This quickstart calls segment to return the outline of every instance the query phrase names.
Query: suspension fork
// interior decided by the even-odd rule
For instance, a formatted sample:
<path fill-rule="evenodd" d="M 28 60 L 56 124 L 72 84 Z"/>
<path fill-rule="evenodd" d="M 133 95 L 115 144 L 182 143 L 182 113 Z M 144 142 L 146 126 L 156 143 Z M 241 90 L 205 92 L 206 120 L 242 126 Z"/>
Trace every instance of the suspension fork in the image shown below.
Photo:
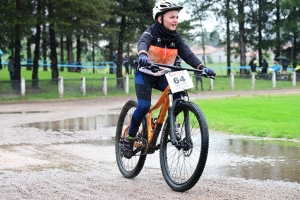
<path fill-rule="evenodd" d="M 187 109 L 184 109 L 184 124 L 186 137 L 189 138 L 191 137 L 190 128 L 190 122 L 189 113 Z M 188 102 L 189 100 L 188 94 L 186 90 L 184 91 L 183 100 L 184 102 Z"/>
<path fill-rule="evenodd" d="M 183 99 L 175 99 L 173 102 L 173 95 L 170 90 L 168 94 L 169 96 L 169 106 L 168 110 L 169 116 L 170 132 L 171 140 L 172 145 L 178 146 L 178 142 L 176 138 L 175 129 L 175 122 L 174 111 L 176 104 L 182 102 L 182 103 L 187 101 L 189 100 L 188 96 L 187 91 L 184 91 L 183 94 Z M 187 133 L 187 137 L 191 136 L 190 135 L 189 118 L 188 111 L 184 110 L 184 114 L 185 132 Z"/>

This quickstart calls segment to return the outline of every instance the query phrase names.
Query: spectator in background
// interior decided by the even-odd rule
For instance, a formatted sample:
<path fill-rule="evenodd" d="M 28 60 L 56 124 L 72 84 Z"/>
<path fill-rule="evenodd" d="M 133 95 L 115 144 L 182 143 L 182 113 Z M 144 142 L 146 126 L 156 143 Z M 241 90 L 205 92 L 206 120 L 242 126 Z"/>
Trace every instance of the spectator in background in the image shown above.
<path fill-rule="evenodd" d="M 127 54 L 126 54 L 123 60 L 123 64 L 125 68 L 125 73 L 128 74 L 129 74 L 129 58 Z"/>
<path fill-rule="evenodd" d="M 262 69 L 261 73 L 263 74 L 267 74 L 267 71 L 269 66 L 268 65 L 268 61 L 267 63 L 266 59 L 263 59 L 262 65 Z"/>
<path fill-rule="evenodd" d="M 255 60 L 253 62 L 253 71 L 251 72 L 258 72 L 256 70 L 259 65 L 258 62 L 258 61 L 255 57 Z"/>
<path fill-rule="evenodd" d="M 282 70 L 283 74 L 286 74 L 288 66 L 288 62 L 285 58 L 283 61 L 282 59 Z"/>
<path fill-rule="evenodd" d="M 115 52 L 113 52 L 112 57 L 112 62 L 115 64 L 110 66 L 109 74 L 114 74 L 114 68 L 116 68 L 117 64 L 118 50 L 115 50 Z"/>
<path fill-rule="evenodd" d="M 112 57 L 112 62 L 117 63 L 117 60 L 118 50 L 115 50 L 115 52 L 113 52 Z"/>
<path fill-rule="evenodd" d="M 8 69 L 10 77 L 11 83 L 11 87 L 14 88 L 14 85 L 13 81 L 15 70 L 15 64 L 13 59 L 11 55 L 9 58 L 8 65 Z"/>
<path fill-rule="evenodd" d="M 137 59 L 135 54 L 133 51 L 129 57 L 129 63 L 130 69 L 129 73 L 132 74 L 132 70 L 134 69 L 134 60 L 136 60 Z"/>
<path fill-rule="evenodd" d="M 255 72 L 256 72 L 256 65 L 257 67 L 256 61 L 256 57 L 252 58 L 252 59 L 249 63 L 250 68 L 252 73 Z"/>
<path fill-rule="evenodd" d="M 272 66 L 272 68 L 276 74 L 280 74 L 280 68 L 279 61 L 277 60 L 274 61 L 274 66 Z M 271 67 L 270 66 L 270 68 L 271 68 Z"/>
<path fill-rule="evenodd" d="M 194 72 L 196 83 L 196 90 L 198 90 L 198 83 L 200 80 L 201 87 L 202 92 L 204 90 L 203 86 L 203 82 L 201 74 L 201 72 L 194 71 L 196 72 Z"/>
<path fill-rule="evenodd" d="M 15 72 L 14 61 L 11 55 L 9 58 L 8 65 L 8 69 L 10 77 L 10 80 L 13 80 L 14 72 Z"/>

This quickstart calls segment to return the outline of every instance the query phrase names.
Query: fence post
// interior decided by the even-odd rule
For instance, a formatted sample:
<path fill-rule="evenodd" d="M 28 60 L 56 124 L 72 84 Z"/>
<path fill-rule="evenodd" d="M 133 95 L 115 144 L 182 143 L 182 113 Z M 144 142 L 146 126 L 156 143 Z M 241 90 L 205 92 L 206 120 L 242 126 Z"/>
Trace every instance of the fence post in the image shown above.
<path fill-rule="evenodd" d="M 295 87 L 296 85 L 296 74 L 295 70 L 292 74 L 292 86 Z"/>
<path fill-rule="evenodd" d="M 21 95 L 24 99 L 26 91 L 25 78 L 21 77 Z"/>
<path fill-rule="evenodd" d="M 64 77 L 60 76 L 58 78 L 58 86 L 59 98 L 63 98 L 64 92 L 63 78 Z"/>
<path fill-rule="evenodd" d="M 230 73 L 230 77 L 231 83 L 230 81 L 231 85 L 231 89 L 234 90 L 234 74 L 232 73 Z"/>
<path fill-rule="evenodd" d="M 103 78 L 103 93 L 106 97 L 107 93 L 107 78 L 105 75 Z"/>
<path fill-rule="evenodd" d="M 210 90 L 213 91 L 214 85 L 214 80 L 212 79 L 210 79 Z"/>
<path fill-rule="evenodd" d="M 255 89 L 255 73 L 253 71 L 251 78 L 252 85 L 252 89 Z"/>
<path fill-rule="evenodd" d="M 81 79 L 81 91 L 83 96 L 87 95 L 86 94 L 86 80 L 85 76 L 82 76 Z"/>
<path fill-rule="evenodd" d="M 125 84 L 125 93 L 128 94 L 129 92 L 129 78 L 128 74 L 126 74 L 126 78 L 125 81 L 126 79 Z"/>
<path fill-rule="evenodd" d="M 276 74 L 273 70 L 272 72 L 272 87 L 275 88 L 276 88 Z"/>

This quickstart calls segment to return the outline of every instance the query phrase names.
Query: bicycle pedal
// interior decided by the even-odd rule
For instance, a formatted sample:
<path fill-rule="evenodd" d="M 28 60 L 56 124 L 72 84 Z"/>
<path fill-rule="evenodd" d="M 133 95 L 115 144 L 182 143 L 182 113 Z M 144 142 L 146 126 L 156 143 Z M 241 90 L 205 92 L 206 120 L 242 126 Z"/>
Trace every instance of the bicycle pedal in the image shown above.
<path fill-rule="evenodd" d="M 136 143 L 141 145 L 143 146 L 146 146 L 147 144 L 147 140 L 146 139 L 137 137 L 135 140 L 135 145 Z"/>
<path fill-rule="evenodd" d="M 137 148 L 141 151 L 141 155 L 146 155 L 147 153 L 147 144 L 148 144 L 146 139 L 142 138 L 137 138 L 136 137 L 135 142 L 134 144 L 136 148 Z"/>
<path fill-rule="evenodd" d="M 138 141 L 136 141 L 135 140 L 134 145 L 136 148 L 140 148 L 144 145 Z"/>

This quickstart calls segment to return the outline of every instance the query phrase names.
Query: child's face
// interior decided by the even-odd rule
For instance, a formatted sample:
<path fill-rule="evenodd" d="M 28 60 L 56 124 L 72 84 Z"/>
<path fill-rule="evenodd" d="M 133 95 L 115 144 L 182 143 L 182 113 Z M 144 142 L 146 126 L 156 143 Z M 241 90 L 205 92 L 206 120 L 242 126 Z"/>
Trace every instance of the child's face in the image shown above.
<path fill-rule="evenodd" d="M 164 26 L 167 30 L 174 31 L 176 30 L 178 23 L 178 19 L 179 11 L 173 10 L 171 10 L 164 14 L 163 21 L 164 19 Z M 161 23 L 162 23 L 162 18 L 160 15 L 158 18 L 158 22 Z"/>

